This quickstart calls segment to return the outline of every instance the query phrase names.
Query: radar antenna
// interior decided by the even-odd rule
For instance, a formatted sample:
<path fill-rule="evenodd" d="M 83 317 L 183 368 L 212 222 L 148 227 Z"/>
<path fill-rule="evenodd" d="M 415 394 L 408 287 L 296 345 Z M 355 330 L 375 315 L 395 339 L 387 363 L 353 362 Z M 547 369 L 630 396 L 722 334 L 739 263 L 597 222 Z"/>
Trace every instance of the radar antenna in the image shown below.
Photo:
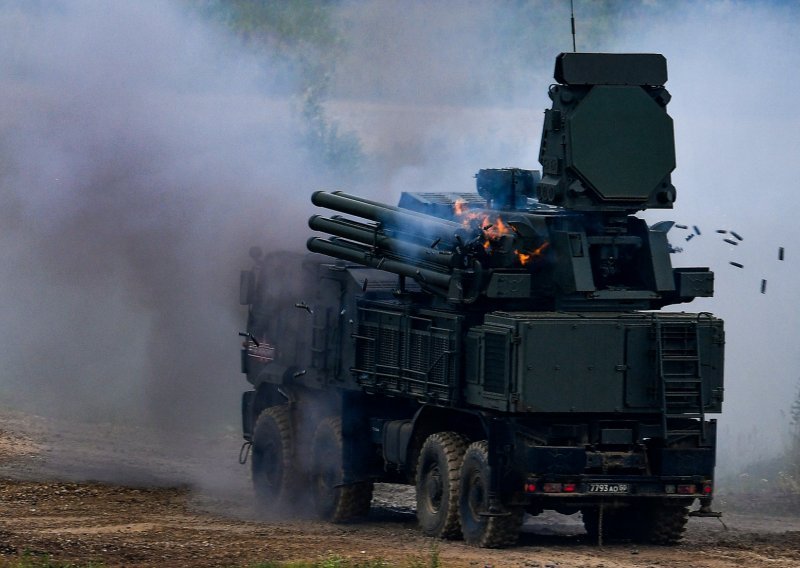
<path fill-rule="evenodd" d="M 571 16 L 571 30 L 572 34 L 573 52 L 576 52 L 576 33 L 575 28 L 574 5 L 574 0 L 570 0 Z"/>

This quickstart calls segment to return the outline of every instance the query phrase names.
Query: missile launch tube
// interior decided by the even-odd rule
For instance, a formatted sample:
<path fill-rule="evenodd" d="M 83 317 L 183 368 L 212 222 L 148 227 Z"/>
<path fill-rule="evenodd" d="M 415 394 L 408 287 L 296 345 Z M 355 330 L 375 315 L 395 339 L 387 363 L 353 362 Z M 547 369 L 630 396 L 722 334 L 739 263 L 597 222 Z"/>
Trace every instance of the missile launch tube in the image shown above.
<path fill-rule="evenodd" d="M 393 260 L 373 253 L 368 249 L 352 243 L 347 243 L 334 238 L 327 240 L 312 236 L 307 242 L 307 248 L 311 251 L 374 268 L 411 278 L 423 283 L 433 285 L 445 290 L 449 288 L 451 277 L 450 275 L 419 267 L 405 262 Z"/>
<path fill-rule="evenodd" d="M 463 228 L 461 224 L 457 222 L 439 218 L 431 215 L 394 206 L 371 200 L 358 196 L 339 191 L 330 193 L 333 195 L 368 205 L 378 209 L 387 210 L 403 214 L 409 217 L 417 218 L 422 222 L 434 222 L 449 227 L 454 230 L 458 230 Z"/>
<path fill-rule="evenodd" d="M 434 238 L 440 238 L 449 243 L 454 241 L 454 235 L 463 232 L 463 227 L 458 223 L 441 219 L 431 216 L 354 197 L 340 192 L 330 193 L 322 191 L 312 193 L 312 203 L 318 206 L 381 223 L 394 228 L 409 230 L 428 235 Z"/>
<path fill-rule="evenodd" d="M 308 224 L 311 229 L 323 232 L 374 247 L 379 250 L 390 251 L 414 264 L 418 261 L 432 263 L 445 267 L 451 267 L 454 259 L 451 253 L 437 250 L 411 243 L 404 240 L 390 237 L 381 232 L 379 228 L 354 221 L 342 219 L 332 219 L 315 215 L 309 219 Z"/>

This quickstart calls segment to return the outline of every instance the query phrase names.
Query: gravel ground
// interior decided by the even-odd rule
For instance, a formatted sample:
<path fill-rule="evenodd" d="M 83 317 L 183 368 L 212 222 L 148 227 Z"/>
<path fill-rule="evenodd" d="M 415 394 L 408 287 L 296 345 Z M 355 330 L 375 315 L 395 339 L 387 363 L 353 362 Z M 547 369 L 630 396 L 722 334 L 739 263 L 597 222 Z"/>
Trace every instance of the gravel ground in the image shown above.
<path fill-rule="evenodd" d="M 785 500 L 770 500 L 769 515 L 760 510 L 757 498 L 744 501 L 721 500 L 727 529 L 715 519 L 691 519 L 684 542 L 671 548 L 620 543 L 599 547 L 587 541 L 578 515 L 566 516 L 550 513 L 527 518 L 518 546 L 503 550 L 474 549 L 459 542 L 443 542 L 422 537 L 415 527 L 413 490 L 403 486 L 378 485 L 369 519 L 346 525 L 323 524 L 300 512 L 292 517 L 268 518 L 254 508 L 246 468 L 236 463 L 240 444 L 237 431 L 182 441 L 179 452 L 172 443 L 147 430 L 53 420 L 2 410 L 0 418 L 0 559 L 11 560 L 24 553 L 47 555 L 60 562 L 98 562 L 110 567 L 181 566 L 243 566 L 268 560 L 315 560 L 335 555 L 350 558 L 380 558 L 397 567 L 426 561 L 436 549 L 444 567 L 630 568 L 667 567 L 739 568 L 757 566 L 800 567 L 800 511 Z M 788 505 L 783 516 L 776 515 L 776 501 Z"/>

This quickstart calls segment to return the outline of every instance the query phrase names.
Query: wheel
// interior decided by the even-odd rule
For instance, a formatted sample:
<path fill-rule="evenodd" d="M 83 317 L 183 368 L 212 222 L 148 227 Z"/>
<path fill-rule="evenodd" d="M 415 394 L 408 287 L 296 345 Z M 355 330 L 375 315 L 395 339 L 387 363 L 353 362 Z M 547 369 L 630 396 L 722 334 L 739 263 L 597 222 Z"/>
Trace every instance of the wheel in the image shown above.
<path fill-rule="evenodd" d="M 688 507 L 681 504 L 659 502 L 643 508 L 641 512 L 640 539 L 645 542 L 663 545 L 677 544 L 682 538 L 688 518 Z"/>
<path fill-rule="evenodd" d="M 343 468 L 343 439 L 340 417 L 323 419 L 314 433 L 312 445 L 311 486 L 315 509 L 320 518 L 332 522 L 343 522 L 368 515 L 372 498 L 373 485 L 371 481 L 342 485 L 344 475 Z"/>
<path fill-rule="evenodd" d="M 494 548 L 512 545 L 517 541 L 524 516 L 523 508 L 514 508 L 501 511 L 499 515 L 486 516 L 488 509 L 489 483 L 491 470 L 489 466 L 487 441 L 480 441 L 472 444 L 467 448 L 461 468 L 460 479 L 460 497 L 459 512 L 462 531 L 465 542 L 469 545 L 490 548 Z"/>
<path fill-rule="evenodd" d="M 293 434 L 289 409 L 285 404 L 268 408 L 261 412 L 255 424 L 252 441 L 251 475 L 255 493 L 260 505 L 266 509 L 274 510 L 284 504 L 291 502 L 296 476 L 293 465 Z"/>
<path fill-rule="evenodd" d="M 440 538 L 454 539 L 460 537 L 460 525 L 458 515 L 458 481 L 460 469 L 467 443 L 464 437 L 454 432 L 439 432 L 428 437 L 421 449 L 417 466 L 416 485 L 416 507 L 419 526 L 425 535 Z"/>

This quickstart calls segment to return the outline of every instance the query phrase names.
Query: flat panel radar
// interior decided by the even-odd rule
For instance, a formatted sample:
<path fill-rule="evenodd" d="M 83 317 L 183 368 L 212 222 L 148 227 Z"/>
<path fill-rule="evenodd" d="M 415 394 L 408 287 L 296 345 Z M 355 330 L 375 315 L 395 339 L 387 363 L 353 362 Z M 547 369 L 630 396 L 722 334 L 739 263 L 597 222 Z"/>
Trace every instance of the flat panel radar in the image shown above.
<path fill-rule="evenodd" d="M 567 157 L 567 164 L 605 200 L 618 201 L 646 202 L 650 195 L 675 167 L 674 140 L 672 119 L 642 88 L 633 86 L 594 86 L 569 119 L 566 126 L 570 152 Z"/>
<path fill-rule="evenodd" d="M 666 60 L 662 54 L 616 54 L 594 53 L 561 53 L 556 59 L 554 77 L 558 83 L 565 85 L 620 85 L 663 86 L 667 80 Z"/>
<path fill-rule="evenodd" d="M 676 195 L 669 176 L 675 167 L 674 135 L 672 119 L 665 110 L 671 96 L 663 86 L 667 79 L 666 62 L 663 56 L 656 54 L 602 54 L 568 53 L 557 56 L 554 76 L 559 84 L 552 85 L 549 92 L 553 105 L 546 111 L 540 153 L 543 175 L 536 194 L 541 202 L 579 211 L 595 211 L 612 213 L 629 213 L 648 208 L 671 208 Z"/>

